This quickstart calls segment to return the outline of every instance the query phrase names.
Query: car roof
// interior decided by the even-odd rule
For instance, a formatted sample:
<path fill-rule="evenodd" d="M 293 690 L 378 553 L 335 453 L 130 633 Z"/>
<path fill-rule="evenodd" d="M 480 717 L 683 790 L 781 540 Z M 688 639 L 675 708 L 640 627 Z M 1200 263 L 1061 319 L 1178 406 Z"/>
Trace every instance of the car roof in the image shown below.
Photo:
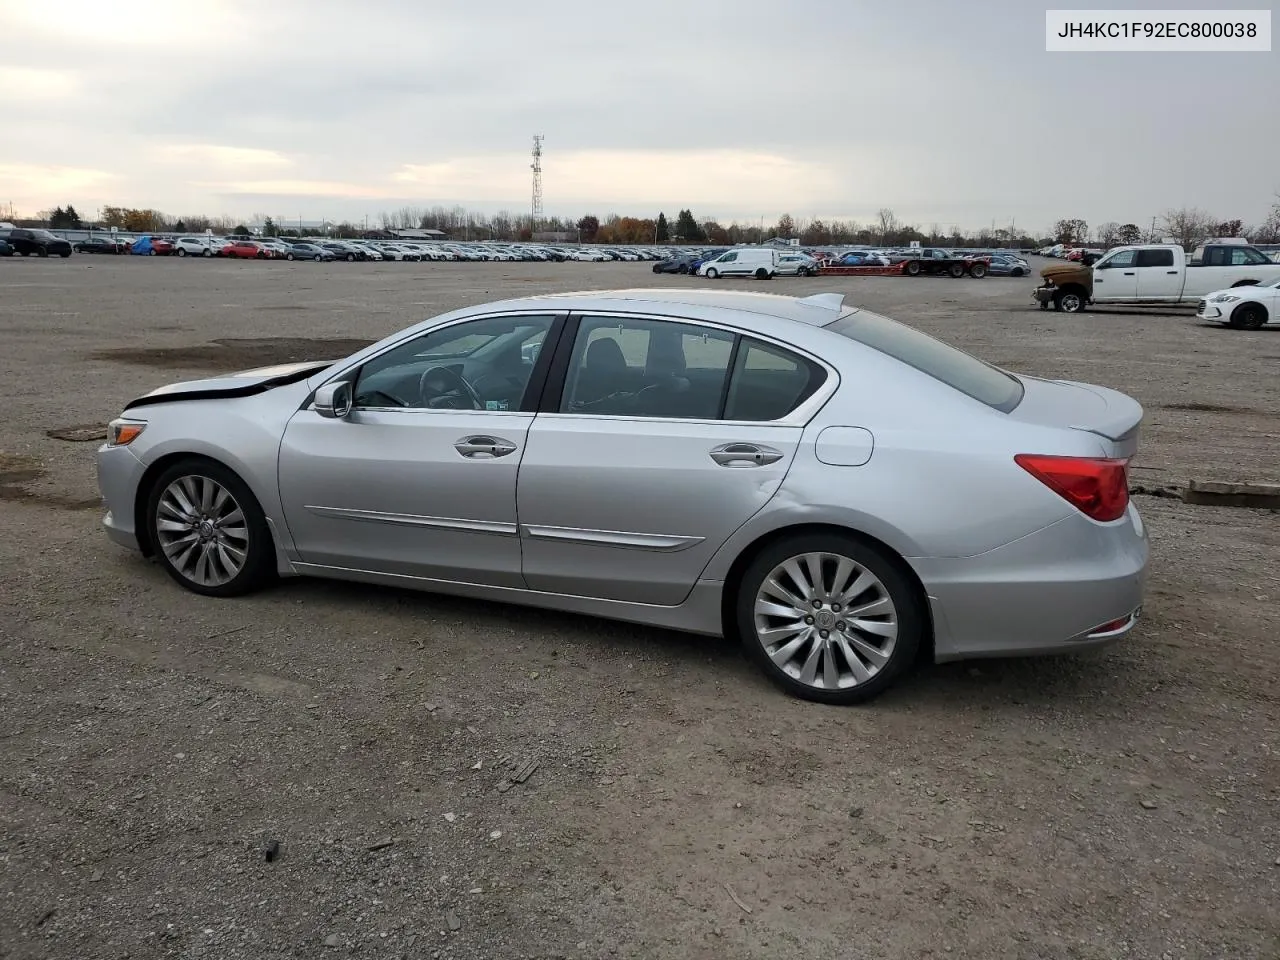
<path fill-rule="evenodd" d="M 586 311 L 597 310 L 633 312 L 646 308 L 663 313 L 663 308 L 696 307 L 704 310 L 749 313 L 801 323 L 816 327 L 825 326 L 857 309 L 843 305 L 843 293 L 826 293 L 804 298 L 757 292 L 659 288 L 652 289 L 595 290 L 520 298 L 485 305 L 485 312 L 507 309 L 539 309 Z"/>

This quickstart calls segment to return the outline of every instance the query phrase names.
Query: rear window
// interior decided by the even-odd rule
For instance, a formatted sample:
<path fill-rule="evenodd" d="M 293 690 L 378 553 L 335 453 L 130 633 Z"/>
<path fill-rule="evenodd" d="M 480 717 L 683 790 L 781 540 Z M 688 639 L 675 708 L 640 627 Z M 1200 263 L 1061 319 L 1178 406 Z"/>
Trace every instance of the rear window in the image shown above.
<path fill-rule="evenodd" d="M 1017 378 L 993 366 L 911 327 L 876 314 L 858 310 L 839 319 L 824 328 L 864 344 L 892 357 L 1001 412 L 1010 412 L 1021 402 L 1024 387 Z"/>

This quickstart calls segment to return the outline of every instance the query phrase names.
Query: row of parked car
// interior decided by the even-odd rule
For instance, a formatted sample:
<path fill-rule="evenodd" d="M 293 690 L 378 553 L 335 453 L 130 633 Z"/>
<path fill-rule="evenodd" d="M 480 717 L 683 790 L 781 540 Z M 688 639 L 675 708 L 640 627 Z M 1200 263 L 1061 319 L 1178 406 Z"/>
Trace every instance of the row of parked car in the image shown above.
<path fill-rule="evenodd" d="M 986 275 L 1022 277 L 1031 273 L 1030 263 L 1017 254 L 1006 252 L 979 252 L 922 250 L 918 248 L 899 250 L 860 249 L 841 252 L 797 248 L 780 250 L 772 247 L 715 247 L 684 251 L 652 265 L 653 272 L 707 276 L 758 275 L 761 271 L 768 276 L 816 276 L 822 268 L 832 266 L 889 267 L 933 253 L 944 254 L 946 260 L 984 261 Z"/>
<path fill-rule="evenodd" d="M 361 239 L 216 237 L 205 235 L 124 237 L 118 234 L 104 234 L 70 242 L 46 230 L 16 229 L 7 232 L 13 238 L 0 255 L 70 256 L 74 253 L 87 254 L 164 256 L 269 260 L 356 261 L 573 261 L 594 262 L 660 260 L 672 252 L 661 248 L 567 247 L 534 243 L 454 242 Z"/>

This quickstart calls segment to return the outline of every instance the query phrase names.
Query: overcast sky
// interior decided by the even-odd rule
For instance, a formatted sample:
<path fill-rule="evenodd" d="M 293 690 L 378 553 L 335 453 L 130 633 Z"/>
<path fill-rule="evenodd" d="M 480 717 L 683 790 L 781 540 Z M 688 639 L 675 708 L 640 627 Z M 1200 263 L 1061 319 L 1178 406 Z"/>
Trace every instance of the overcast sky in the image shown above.
<path fill-rule="evenodd" d="M 545 134 L 544 189 L 548 214 L 654 214 L 689 206 L 701 218 L 774 222 L 780 213 L 867 220 L 883 205 L 925 228 L 1017 223 L 1039 232 L 1061 217 L 1145 223 L 1168 207 L 1199 206 L 1220 217 L 1259 222 L 1280 186 L 1280 124 L 1274 106 L 1280 83 L 1280 54 L 1046 54 L 1043 4 L 989 0 L 644 2 L 336 0 L 0 1 L 0 209 L 12 202 L 20 215 L 71 202 L 87 217 L 100 205 L 150 206 L 175 214 L 353 219 L 406 205 L 458 204 L 487 211 L 529 209 L 531 136 Z"/>

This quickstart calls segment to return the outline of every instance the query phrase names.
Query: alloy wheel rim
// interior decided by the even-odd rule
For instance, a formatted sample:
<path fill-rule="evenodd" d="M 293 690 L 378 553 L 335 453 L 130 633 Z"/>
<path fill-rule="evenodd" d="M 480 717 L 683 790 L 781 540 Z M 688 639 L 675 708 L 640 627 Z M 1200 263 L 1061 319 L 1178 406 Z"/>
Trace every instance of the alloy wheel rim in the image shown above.
<path fill-rule="evenodd" d="M 209 587 L 224 585 L 236 577 L 243 569 L 248 557 L 249 534 L 246 516 L 235 498 L 225 487 L 207 476 L 187 475 L 171 481 L 160 496 L 156 514 L 156 532 L 160 547 L 171 564 L 185 578 L 199 585 Z"/>
<path fill-rule="evenodd" d="M 895 605 L 885 585 L 869 569 L 840 554 L 814 552 L 795 556 L 778 565 L 766 576 L 756 595 L 753 611 L 755 635 L 769 657 L 788 677 L 808 686 L 825 690 L 846 689 L 867 683 L 887 665 L 896 647 L 899 621 Z"/>

